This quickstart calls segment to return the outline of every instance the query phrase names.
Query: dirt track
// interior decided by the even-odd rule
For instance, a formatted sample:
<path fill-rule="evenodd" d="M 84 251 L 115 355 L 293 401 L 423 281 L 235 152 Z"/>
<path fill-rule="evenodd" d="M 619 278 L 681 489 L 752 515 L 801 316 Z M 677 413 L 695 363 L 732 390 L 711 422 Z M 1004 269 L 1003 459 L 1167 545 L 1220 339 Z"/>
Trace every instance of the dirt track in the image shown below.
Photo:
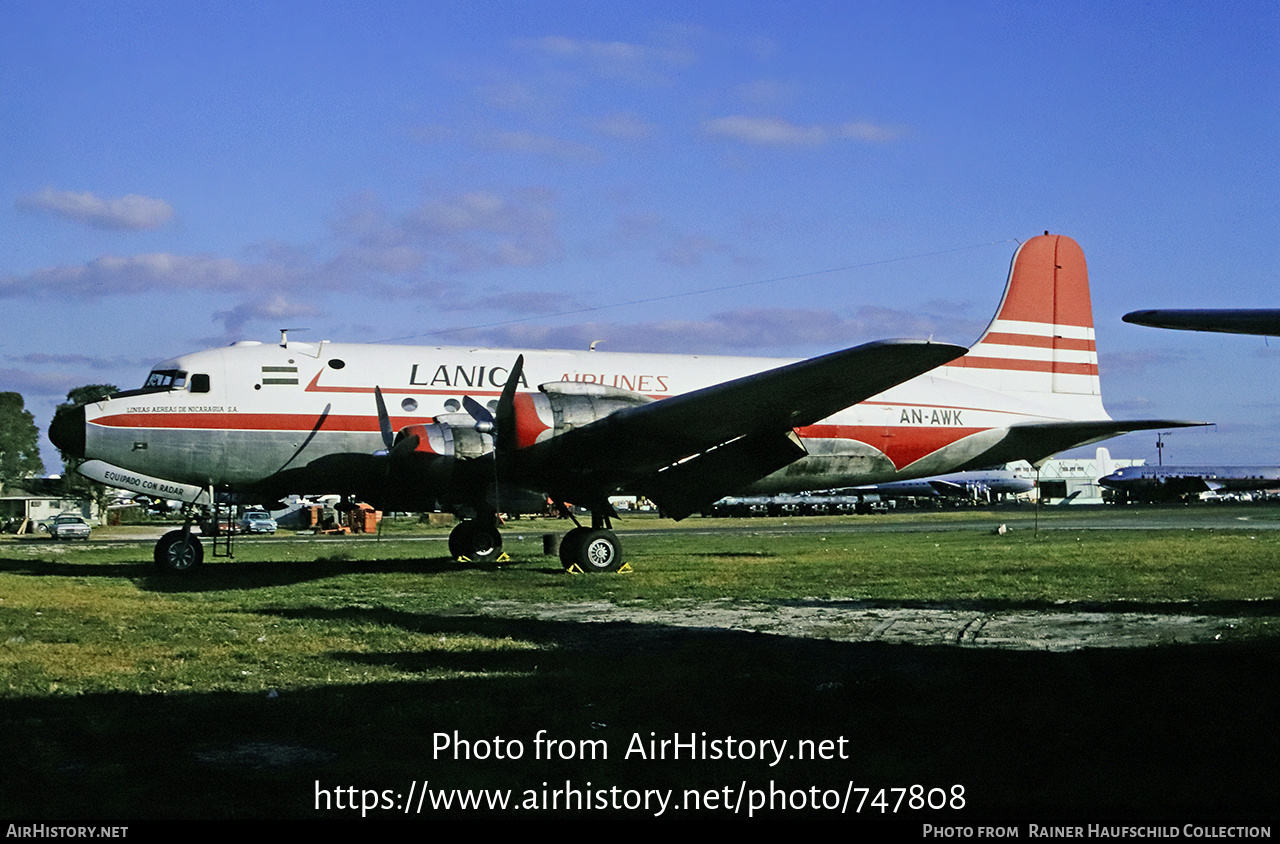
<path fill-rule="evenodd" d="M 755 603 L 726 600 L 668 605 L 661 608 L 616 606 L 607 602 L 567 603 L 486 602 L 479 608 L 486 614 L 502 617 L 592 623 L 627 623 L 675 628 L 745 631 L 841 641 L 881 641 L 894 643 L 1025 650 L 1067 651 L 1096 647 L 1139 647 L 1161 644 L 1213 641 L 1239 625 L 1239 618 L 1178 613 L 1064 609 L 1006 609 L 890 606 L 863 601 L 818 600 Z"/>

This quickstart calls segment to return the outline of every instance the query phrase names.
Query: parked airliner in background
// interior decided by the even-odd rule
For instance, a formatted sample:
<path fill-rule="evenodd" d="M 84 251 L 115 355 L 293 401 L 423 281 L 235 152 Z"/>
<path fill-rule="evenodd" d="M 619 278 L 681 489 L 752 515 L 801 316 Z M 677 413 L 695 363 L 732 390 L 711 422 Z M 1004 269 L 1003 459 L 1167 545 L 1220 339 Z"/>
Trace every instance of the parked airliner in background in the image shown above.
<path fill-rule="evenodd" d="M 1035 471 L 1029 467 L 1022 469 L 1001 468 L 950 473 L 933 477 L 860 486 L 845 492 L 856 495 L 874 495 L 884 498 L 938 497 L 988 500 L 993 496 L 1025 494 L 1035 489 Z"/>
<path fill-rule="evenodd" d="M 222 490 L 259 504 L 294 494 L 343 494 L 389 510 L 447 510 L 464 517 L 450 536 L 450 553 L 474 560 L 494 560 L 502 549 L 497 514 L 544 509 L 548 500 L 571 516 L 570 503 L 589 509 L 592 526 L 571 529 L 560 545 L 565 567 L 609 572 L 623 563 L 608 496 L 645 495 L 675 519 L 684 518 L 728 494 L 766 494 L 839 488 L 937 475 L 1022 460 L 1035 463 L 1068 448 L 1130 431 L 1192 424 L 1166 420 L 1114 421 L 1102 405 L 1086 266 L 1082 250 L 1071 238 L 1045 233 L 1019 246 L 997 316 L 973 348 L 925 341 L 881 340 L 795 363 L 760 358 L 294 342 L 246 343 L 181 356 L 155 366 L 142 387 L 90 403 L 54 419 L 49 437 L 63 452 L 85 460 L 77 471 L 106 484 L 189 502 L 188 525 L 161 538 L 154 557 L 163 570 L 187 570 L 203 558 L 189 518 Z"/>
<path fill-rule="evenodd" d="M 1162 466 L 1140 465 L 1120 469 L 1099 479 L 1100 484 L 1115 491 L 1128 500 L 1169 500 L 1206 493 L 1241 492 L 1280 489 L 1280 467 L 1246 466 Z"/>

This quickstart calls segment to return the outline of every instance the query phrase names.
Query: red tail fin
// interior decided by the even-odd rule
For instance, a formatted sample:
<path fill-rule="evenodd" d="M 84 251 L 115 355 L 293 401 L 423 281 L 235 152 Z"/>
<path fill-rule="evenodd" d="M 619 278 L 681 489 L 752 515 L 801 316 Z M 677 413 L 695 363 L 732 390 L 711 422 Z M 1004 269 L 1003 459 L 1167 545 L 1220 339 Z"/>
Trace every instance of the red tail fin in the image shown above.
<path fill-rule="evenodd" d="M 1015 253 L 1004 297 L 994 320 L 968 354 L 947 366 L 947 377 L 995 390 L 1042 394 L 1042 401 L 1054 396 L 1101 397 L 1087 269 L 1082 250 L 1073 239 L 1060 235 L 1043 235 L 1028 240 Z M 1096 418 L 1101 409 L 1100 401 L 1088 403 L 1087 412 Z M 1087 411 L 1083 403 L 1070 415 L 1076 416 Z"/>

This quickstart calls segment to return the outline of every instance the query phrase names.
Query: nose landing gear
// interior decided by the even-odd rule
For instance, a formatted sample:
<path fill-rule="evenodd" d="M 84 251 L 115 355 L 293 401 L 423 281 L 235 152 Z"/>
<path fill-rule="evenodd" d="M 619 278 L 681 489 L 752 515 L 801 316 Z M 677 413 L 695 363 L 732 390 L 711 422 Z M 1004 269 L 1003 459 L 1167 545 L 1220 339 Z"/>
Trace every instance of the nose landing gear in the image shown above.
<path fill-rule="evenodd" d="M 190 524 L 185 527 L 168 532 L 157 542 L 154 551 L 154 564 L 161 573 L 174 574 L 189 572 L 199 566 L 203 560 L 203 547 L 198 537 L 190 532 Z"/>

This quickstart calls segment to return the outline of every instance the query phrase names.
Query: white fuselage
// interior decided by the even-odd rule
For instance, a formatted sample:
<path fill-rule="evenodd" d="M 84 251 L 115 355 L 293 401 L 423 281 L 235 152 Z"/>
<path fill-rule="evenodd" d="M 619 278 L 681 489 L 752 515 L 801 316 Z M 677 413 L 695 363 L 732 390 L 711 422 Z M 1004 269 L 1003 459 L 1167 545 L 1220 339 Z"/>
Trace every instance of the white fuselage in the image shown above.
<path fill-rule="evenodd" d="M 394 430 L 458 411 L 464 395 L 485 404 L 496 401 L 518 353 L 525 357 L 520 392 L 536 391 L 539 384 L 569 381 L 601 384 L 660 399 L 780 366 L 785 359 L 546 350 L 515 351 L 478 348 L 291 342 L 283 344 L 246 343 L 185 355 L 156 366 L 149 381 L 153 386 L 86 406 L 86 456 L 117 467 L 184 484 L 215 487 L 251 485 L 283 469 L 334 453 L 371 453 L 382 447 L 373 388 L 381 388 Z M 1011 424 L 1069 418 L 1060 408 L 1039 403 L 1035 394 L 992 390 L 946 377 L 951 367 L 942 367 L 797 431 L 809 455 L 753 485 L 752 490 L 773 492 L 811 490 L 934 475 L 962 467 L 999 440 Z M 1080 396 L 1090 408 L 1098 397 Z"/>

